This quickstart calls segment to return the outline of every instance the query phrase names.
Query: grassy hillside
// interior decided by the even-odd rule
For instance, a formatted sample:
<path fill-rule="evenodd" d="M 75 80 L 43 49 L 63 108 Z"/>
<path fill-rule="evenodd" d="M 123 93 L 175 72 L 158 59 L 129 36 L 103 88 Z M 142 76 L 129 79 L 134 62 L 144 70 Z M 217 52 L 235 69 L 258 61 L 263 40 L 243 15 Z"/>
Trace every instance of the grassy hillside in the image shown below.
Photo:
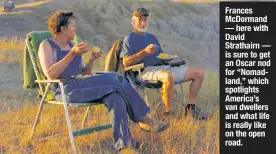
<path fill-rule="evenodd" d="M 177 3 L 169 0 L 155 1 L 111 0 L 104 0 L 106 1 L 96 0 L 91 1 L 85 0 L 50 0 L 48 1 L 40 1 L 33 3 L 18 4 L 16 12 L 0 14 L 0 20 L 2 24 L 0 26 L 0 35 L 9 38 L 16 36 L 23 37 L 30 31 L 43 30 L 47 30 L 47 17 L 57 10 L 72 10 L 77 18 L 78 29 L 77 34 L 82 40 L 86 40 L 92 45 L 96 45 L 103 49 L 104 52 L 108 52 L 114 41 L 118 39 L 123 39 L 132 29 L 130 21 L 132 10 L 138 7 L 147 7 L 152 13 L 148 32 L 157 36 L 161 44 L 166 44 L 165 51 L 171 54 L 177 54 L 182 60 L 186 60 L 187 64 L 193 66 L 198 66 L 217 71 L 219 62 L 218 57 L 218 23 L 217 14 L 213 14 L 214 11 L 218 11 L 218 5 L 215 3 L 190 3 L 194 1 L 182 1 Z"/>

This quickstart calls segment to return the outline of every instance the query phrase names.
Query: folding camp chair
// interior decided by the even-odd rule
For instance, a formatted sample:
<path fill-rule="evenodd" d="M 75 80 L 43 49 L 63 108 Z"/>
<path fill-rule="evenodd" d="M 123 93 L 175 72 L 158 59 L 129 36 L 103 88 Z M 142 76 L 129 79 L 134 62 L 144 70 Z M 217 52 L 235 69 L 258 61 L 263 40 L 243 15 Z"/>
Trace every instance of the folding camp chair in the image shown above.
<path fill-rule="evenodd" d="M 35 85 L 28 88 L 33 89 L 38 88 L 40 99 L 39 107 L 33 126 L 30 138 L 32 139 L 34 134 L 35 129 L 39 119 L 44 103 L 48 103 L 62 105 L 64 106 L 64 108 L 69 135 L 71 142 L 72 148 L 74 153 L 76 153 L 76 148 L 74 140 L 75 137 L 88 134 L 95 132 L 106 130 L 112 128 L 111 124 L 96 126 L 89 128 L 84 128 L 85 123 L 91 106 L 103 104 L 100 102 L 84 102 L 82 103 L 66 102 L 63 84 L 63 79 L 47 80 L 43 73 L 38 60 L 37 55 L 39 45 L 43 40 L 52 37 L 51 33 L 48 31 L 38 31 L 34 32 L 27 33 L 26 41 L 26 45 L 25 50 L 29 50 L 24 53 L 24 78 L 24 82 L 28 82 L 29 85 L 33 82 L 28 80 L 35 80 Z M 68 110 L 68 106 L 81 107 L 85 106 L 87 107 L 82 124 L 82 129 L 72 131 L 71 125 L 70 118 Z M 59 85 L 59 87 L 61 90 L 62 102 L 55 100 L 50 91 L 49 93 L 50 86 L 55 83 Z M 34 76 L 35 74 L 34 78 L 31 77 L 33 72 Z M 28 66 L 28 64 L 32 64 L 32 67 Z M 27 75 L 28 79 L 25 79 Z M 29 74 L 26 73 L 29 72 Z"/>
<path fill-rule="evenodd" d="M 158 93 L 160 92 L 160 88 L 162 88 L 162 83 L 157 81 L 155 81 L 141 80 L 141 73 L 144 68 L 145 67 L 143 63 L 138 64 L 134 65 L 124 68 L 125 74 L 125 76 L 127 79 L 135 89 L 140 89 L 144 94 L 145 100 L 149 107 L 148 95 L 146 92 L 146 88 L 152 89 L 156 91 Z M 178 67 L 185 64 L 185 61 L 179 61 L 177 62 L 169 63 L 167 64 L 173 67 Z M 154 114 L 156 112 L 158 112 L 157 109 L 162 103 L 161 97 L 160 99 L 156 101 L 160 102 L 154 106 L 155 107 L 151 106 L 153 112 L 150 113 Z M 182 96 L 180 97 L 184 99 L 183 83 L 179 83 L 178 85 L 180 88 L 181 92 L 180 92 Z M 173 103 L 175 104 L 182 108 L 182 106 L 178 103 Z"/>

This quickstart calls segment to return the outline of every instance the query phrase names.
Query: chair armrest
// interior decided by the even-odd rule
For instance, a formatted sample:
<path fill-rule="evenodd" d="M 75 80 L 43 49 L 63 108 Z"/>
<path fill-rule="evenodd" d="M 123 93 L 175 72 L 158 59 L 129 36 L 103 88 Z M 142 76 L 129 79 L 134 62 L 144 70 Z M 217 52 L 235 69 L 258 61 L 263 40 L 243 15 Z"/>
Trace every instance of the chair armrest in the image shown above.
<path fill-rule="evenodd" d="M 187 64 L 186 63 L 185 61 L 179 61 L 177 62 L 173 62 L 168 64 L 171 66 L 171 67 L 183 65 Z"/>
<path fill-rule="evenodd" d="M 94 71 L 90 73 L 85 73 L 81 75 L 86 76 L 92 76 L 94 74 L 103 74 L 107 72 L 103 71 L 98 71 L 94 72 Z"/>
<path fill-rule="evenodd" d="M 59 83 L 63 82 L 63 79 L 57 79 L 53 80 L 35 80 L 36 83 Z"/>
<path fill-rule="evenodd" d="M 92 73 L 96 74 L 103 74 L 108 72 L 102 71 L 97 71 Z M 92 75 L 93 75 L 94 74 L 92 74 Z"/>
<path fill-rule="evenodd" d="M 142 64 L 138 64 L 134 65 L 124 68 L 125 71 L 134 70 L 135 70 L 139 69 L 144 68 L 144 63 L 140 63 Z"/>

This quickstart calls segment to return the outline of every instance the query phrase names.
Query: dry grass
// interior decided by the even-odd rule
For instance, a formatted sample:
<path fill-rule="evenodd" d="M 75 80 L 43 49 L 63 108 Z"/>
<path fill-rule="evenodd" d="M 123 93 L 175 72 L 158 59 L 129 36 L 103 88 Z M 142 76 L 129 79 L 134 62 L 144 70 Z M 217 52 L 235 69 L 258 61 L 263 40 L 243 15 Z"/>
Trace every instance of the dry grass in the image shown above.
<path fill-rule="evenodd" d="M 141 132 L 138 127 L 132 124 L 131 129 L 134 137 L 138 140 L 143 141 L 149 144 L 144 153 L 215 153 L 219 153 L 219 128 L 219 117 L 217 111 L 210 120 L 206 122 L 195 122 L 188 118 L 186 119 L 171 119 L 171 127 L 165 132 L 158 134 L 153 134 Z M 71 148 L 68 136 L 54 138 L 44 141 L 33 141 L 29 140 L 32 123 L 36 114 L 37 106 L 32 103 L 25 101 L 25 104 L 22 108 L 9 110 L 6 112 L 0 115 L 1 132 L 3 132 L 0 136 L 1 139 L 0 144 L 1 153 L 20 153 L 24 152 L 37 153 L 70 153 Z M 66 134 L 67 130 L 65 119 L 62 106 L 46 105 L 43 111 L 40 122 L 36 130 L 36 137 L 42 137 L 62 132 Z M 104 132 L 76 138 L 77 147 L 79 152 L 84 153 L 112 153 L 112 133 L 110 130 Z M 106 108 L 98 106 L 94 108 L 94 112 L 90 113 L 87 126 L 91 126 L 95 124 L 102 124 L 108 122 Z M 81 121 L 85 108 L 70 108 L 71 118 L 74 130 L 81 125 Z"/>
<path fill-rule="evenodd" d="M 23 62 L 23 58 L 24 52 L 25 42 L 24 38 L 16 37 L 14 37 L 9 39 L 7 38 L 0 38 L 0 61 L 6 63 L 15 63 L 22 64 Z M 101 69 L 103 69 L 104 59 L 105 61 L 105 54 L 103 57 L 99 58 L 95 64 L 94 68 Z M 84 55 L 84 62 L 88 62 L 90 53 L 91 55 L 91 51 L 90 51 Z"/>
<path fill-rule="evenodd" d="M 38 0 L 38 1 L 30 3 L 27 3 L 16 5 L 16 8 L 20 9 L 21 8 L 33 7 L 42 5 L 52 1 L 54 0 Z"/>
<path fill-rule="evenodd" d="M 53 0 L 37 0 L 37 1 L 29 3 L 26 3 L 20 4 L 20 2 L 15 2 L 16 6 L 16 9 L 20 9 L 29 7 L 33 7 L 42 5 L 52 1 Z M 0 14 L 3 13 L 5 12 L 1 12 L 4 10 L 3 7 L 0 7 L 0 11 L 1 13 Z"/>
<path fill-rule="evenodd" d="M 25 43 L 23 38 L 15 37 L 14 37 L 10 39 L 4 38 L 0 38 L 0 61 L 3 62 L 18 63 L 22 64 L 23 60 L 23 54 Z"/>
<path fill-rule="evenodd" d="M 219 119 L 217 114 L 207 122 L 195 122 L 188 118 L 186 119 L 171 119 L 171 126 L 167 131 L 157 134 L 146 133 L 141 131 L 137 125 L 132 124 L 131 130 L 135 138 L 148 144 L 147 150 L 146 148 L 144 153 L 196 153 L 200 154 L 207 153 L 219 153 L 219 133 L 218 129 L 219 125 Z M 23 108 L 15 111 L 8 111 L 0 116 L 1 132 L 0 149 L 1 153 L 21 153 L 25 152 L 32 153 L 71 153 L 69 137 L 66 136 L 58 137 L 43 141 L 29 140 L 29 136 L 31 131 L 31 127 L 37 110 L 37 105 L 29 104 L 27 103 Z M 51 135 L 62 132 L 66 134 L 67 130 L 65 119 L 62 106 L 55 106 L 47 105 L 43 110 L 40 122 L 36 130 L 35 137 L 41 137 Z M 111 130 L 79 137 L 75 139 L 78 151 L 82 153 L 112 153 L 112 134 Z M 91 126 L 94 124 L 102 124 L 108 122 L 106 114 L 106 109 L 102 107 L 95 107 L 94 112 L 90 114 L 87 125 Z M 70 108 L 71 118 L 74 130 L 81 125 L 81 118 L 83 117 L 84 109 L 76 109 Z"/>
<path fill-rule="evenodd" d="M 66 135 L 42 141 L 34 140 L 30 140 L 29 136 L 31 132 L 31 128 L 38 108 L 37 100 L 33 96 L 21 95 L 13 93 L 4 94 L 1 91 L 0 112 L 0 132 L 0 153 L 71 153 L 71 146 L 69 138 L 67 134 L 67 128 L 64 114 L 63 106 L 57 106 L 46 104 L 42 111 L 41 118 L 36 130 L 35 138 L 51 135 L 62 132 Z M 149 145 L 144 149 L 144 153 L 157 153 L 176 154 L 180 153 L 211 154 L 219 154 L 219 110 L 215 107 L 219 105 L 218 73 L 208 72 L 203 86 L 198 99 L 198 103 L 205 111 L 208 110 L 212 113 L 210 119 L 202 122 L 194 121 L 189 118 L 172 118 L 170 122 L 171 127 L 164 132 L 156 134 L 142 132 L 137 124 L 131 123 L 130 128 L 135 139 L 142 141 Z M 103 132 L 82 136 L 75 139 L 78 153 L 114 153 L 112 146 L 112 131 L 108 130 Z M 0 40 L 1 57 L 0 61 L 8 63 L 22 63 L 24 43 L 22 39 L 14 38 L 10 40 L 4 39 Z M 87 126 L 103 124 L 108 122 L 107 109 L 103 106 L 93 107 L 94 111 L 89 114 Z M 71 108 L 70 106 L 69 111 L 71 115 L 71 121 L 74 129 L 79 128 L 84 114 L 85 108 Z M 150 90 L 150 100 L 155 106 L 158 96 Z M 95 68 L 102 70 L 104 58 L 98 61 Z M 184 84 L 184 91 L 187 96 L 188 84 Z M 176 97 L 176 102 L 182 102 L 184 98 Z M 173 108 L 179 108 L 175 104 Z M 157 110 L 162 109 L 162 106 Z M 9 104 L 13 104 L 11 107 Z"/>
<path fill-rule="evenodd" d="M 177 2 L 192 3 L 217 3 L 221 0 L 170 0 L 173 2 Z"/>

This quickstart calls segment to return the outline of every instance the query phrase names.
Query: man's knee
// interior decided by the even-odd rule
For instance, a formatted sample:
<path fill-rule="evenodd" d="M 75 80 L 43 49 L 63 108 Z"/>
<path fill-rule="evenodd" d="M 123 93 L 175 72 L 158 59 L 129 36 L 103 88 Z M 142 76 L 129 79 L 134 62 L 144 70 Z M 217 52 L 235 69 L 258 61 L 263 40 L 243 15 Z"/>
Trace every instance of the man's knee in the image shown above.
<path fill-rule="evenodd" d="M 205 73 L 203 69 L 197 68 L 188 68 L 187 71 L 184 76 L 184 81 L 197 80 L 203 80 L 205 75 Z"/>
<path fill-rule="evenodd" d="M 197 71 L 195 73 L 195 78 L 199 80 L 204 80 L 205 74 L 205 73 L 203 69 L 197 69 Z"/>

